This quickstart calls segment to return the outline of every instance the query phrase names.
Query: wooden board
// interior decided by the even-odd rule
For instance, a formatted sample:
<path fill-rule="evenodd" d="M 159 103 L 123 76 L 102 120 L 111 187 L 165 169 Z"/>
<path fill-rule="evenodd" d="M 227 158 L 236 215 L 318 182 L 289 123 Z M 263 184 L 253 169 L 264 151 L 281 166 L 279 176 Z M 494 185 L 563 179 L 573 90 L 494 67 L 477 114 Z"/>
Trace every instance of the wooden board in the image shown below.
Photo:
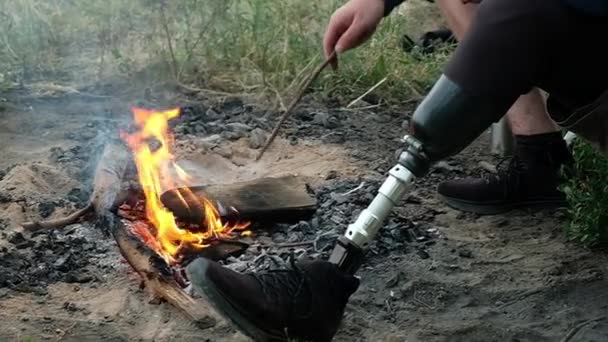
<path fill-rule="evenodd" d="M 227 184 L 196 186 L 190 188 L 197 197 L 203 196 L 213 201 L 218 201 L 226 207 L 234 207 L 238 212 L 240 218 L 250 220 L 289 223 L 309 219 L 316 211 L 317 205 L 315 197 L 308 193 L 306 183 L 302 178 L 295 176 L 274 177 L 262 178 L 250 181 Z M 200 206 L 194 205 L 186 206 L 179 196 L 187 198 L 183 189 L 173 189 L 162 194 L 161 200 L 165 206 L 181 219 L 199 223 L 202 218 L 202 211 Z M 191 203 L 192 199 L 186 202 Z"/>

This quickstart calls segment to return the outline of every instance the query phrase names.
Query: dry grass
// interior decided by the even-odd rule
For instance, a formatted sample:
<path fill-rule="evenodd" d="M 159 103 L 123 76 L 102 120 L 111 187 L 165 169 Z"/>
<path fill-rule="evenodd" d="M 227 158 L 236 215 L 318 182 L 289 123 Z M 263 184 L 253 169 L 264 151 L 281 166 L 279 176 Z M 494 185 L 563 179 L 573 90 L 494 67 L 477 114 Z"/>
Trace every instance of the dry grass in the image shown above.
<path fill-rule="evenodd" d="M 132 79 L 145 75 L 154 81 L 179 83 L 200 89 L 211 89 L 224 92 L 254 94 L 260 98 L 283 98 L 296 89 L 304 75 L 320 61 L 322 36 L 329 16 L 343 1 L 331 0 L 190 0 L 178 1 L 144 0 L 129 1 L 115 0 L 102 1 L 86 0 L 22 0 L 1 2 L 0 10 L 0 88 L 41 81 L 51 81 L 76 88 L 94 85 L 118 78 Z M 400 40 L 408 25 L 408 18 L 396 13 L 384 21 L 373 39 L 364 46 L 343 56 L 339 73 L 325 73 L 314 86 L 320 96 L 340 95 L 351 101 L 381 80 L 387 78 L 373 93 L 388 101 L 399 102 L 422 96 L 438 74 L 440 67 L 451 48 L 429 57 L 417 53 L 405 54 L 400 48 Z M 430 25 L 435 25 L 430 14 Z"/>

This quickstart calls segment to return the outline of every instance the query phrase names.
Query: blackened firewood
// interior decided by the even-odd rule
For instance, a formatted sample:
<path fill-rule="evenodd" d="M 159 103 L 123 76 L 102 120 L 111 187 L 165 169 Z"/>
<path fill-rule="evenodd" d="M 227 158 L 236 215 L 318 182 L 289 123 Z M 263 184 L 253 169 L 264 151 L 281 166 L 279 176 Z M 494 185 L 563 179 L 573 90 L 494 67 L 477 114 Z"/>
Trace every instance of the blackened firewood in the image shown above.
<path fill-rule="evenodd" d="M 60 228 L 76 222 L 85 215 L 91 212 L 100 213 L 113 209 L 124 199 L 121 195 L 121 189 L 122 179 L 128 164 L 132 157 L 127 150 L 125 145 L 120 142 L 111 142 L 105 146 L 104 151 L 98 163 L 94 177 L 93 188 L 93 192 L 87 205 L 83 208 L 66 217 L 52 220 L 27 222 L 21 225 L 26 229 L 30 230 L 49 229 Z"/>
<path fill-rule="evenodd" d="M 213 203 L 219 203 L 226 208 L 234 207 L 237 213 L 227 211 L 221 214 L 227 220 L 236 215 L 243 220 L 282 222 L 297 222 L 310 218 L 315 212 L 317 207 L 316 198 L 308 193 L 305 181 L 301 177 L 291 176 L 272 178 L 263 178 L 230 184 L 223 184 L 189 187 L 195 196 L 191 203 L 186 206 L 180 197 L 184 197 L 190 192 L 183 189 L 169 190 L 161 195 L 161 200 L 165 206 L 175 214 L 179 219 L 194 223 L 201 223 L 203 218 L 199 197 L 205 197 Z"/>

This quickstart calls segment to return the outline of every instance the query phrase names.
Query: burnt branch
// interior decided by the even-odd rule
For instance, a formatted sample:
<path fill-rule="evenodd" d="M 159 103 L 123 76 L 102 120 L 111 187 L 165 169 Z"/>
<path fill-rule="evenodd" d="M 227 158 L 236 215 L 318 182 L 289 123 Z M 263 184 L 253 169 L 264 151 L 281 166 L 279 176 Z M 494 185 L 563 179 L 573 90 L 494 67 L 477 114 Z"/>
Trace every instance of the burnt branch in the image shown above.
<path fill-rule="evenodd" d="M 111 209 L 118 205 L 124 198 L 124 193 L 121 192 L 122 179 L 131 157 L 125 146 L 117 142 L 113 142 L 105 146 L 104 151 L 100 159 L 95 172 L 93 191 L 88 203 L 85 207 L 65 217 L 46 221 L 36 221 L 23 223 L 22 226 L 27 230 L 33 231 L 43 229 L 50 229 L 61 228 L 67 225 L 75 223 L 82 217 L 92 211 L 99 214 Z"/>

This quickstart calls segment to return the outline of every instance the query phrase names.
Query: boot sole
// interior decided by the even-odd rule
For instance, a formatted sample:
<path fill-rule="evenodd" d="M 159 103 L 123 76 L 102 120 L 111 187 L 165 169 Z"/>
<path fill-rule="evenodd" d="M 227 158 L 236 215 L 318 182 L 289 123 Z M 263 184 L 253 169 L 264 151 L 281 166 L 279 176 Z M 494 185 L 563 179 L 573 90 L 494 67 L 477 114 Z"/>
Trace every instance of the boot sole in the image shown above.
<path fill-rule="evenodd" d="M 186 269 L 187 275 L 196 291 L 217 308 L 223 316 L 233 322 L 240 331 L 256 341 L 265 342 L 277 342 L 288 341 L 286 337 L 279 335 L 260 329 L 243 316 L 235 306 L 225 299 L 221 292 L 210 279 L 206 276 L 209 262 L 203 258 L 198 258 L 190 263 Z M 196 283 L 191 279 L 197 279 Z"/>
<path fill-rule="evenodd" d="M 517 209 L 526 208 L 532 208 L 541 209 L 565 207 L 567 204 L 564 200 L 556 199 L 545 199 L 533 200 L 511 203 L 495 203 L 468 201 L 449 197 L 441 195 L 445 203 L 452 208 L 455 209 L 466 212 L 470 212 L 483 215 L 493 215 L 503 213 Z"/>

